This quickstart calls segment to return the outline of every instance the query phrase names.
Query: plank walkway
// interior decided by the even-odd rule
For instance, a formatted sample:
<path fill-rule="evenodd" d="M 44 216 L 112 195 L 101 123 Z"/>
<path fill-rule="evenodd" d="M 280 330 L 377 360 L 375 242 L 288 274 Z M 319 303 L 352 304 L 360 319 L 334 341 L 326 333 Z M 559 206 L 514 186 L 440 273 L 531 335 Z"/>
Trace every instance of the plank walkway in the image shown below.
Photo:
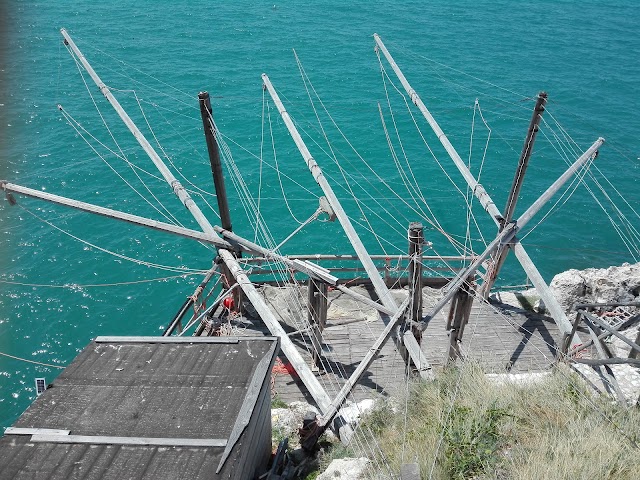
<path fill-rule="evenodd" d="M 462 349 L 466 357 L 480 362 L 487 370 L 495 373 L 545 371 L 554 362 L 556 345 L 560 338 L 560 333 L 552 319 L 545 316 L 516 309 L 504 304 L 490 305 L 476 300 L 463 338 Z M 353 372 L 385 327 L 374 309 L 358 304 L 349 297 L 337 291 L 331 291 L 329 295 L 329 307 L 327 325 L 323 335 L 323 365 L 325 371 L 317 376 L 331 398 L 335 396 L 346 379 Z M 406 388 L 405 364 L 390 339 L 357 386 L 351 399 L 356 401 L 381 395 L 392 395 L 396 389 Z M 260 291 L 267 302 L 278 315 L 290 337 L 311 364 L 311 356 L 307 352 L 311 344 L 308 334 L 298 332 L 306 322 L 307 313 L 305 309 L 306 291 L 303 287 L 296 295 L 295 290 L 264 286 Z M 429 322 L 422 341 L 422 350 L 436 371 L 445 365 L 449 342 L 445 327 L 448 306 Z M 285 402 L 300 401 L 313 402 L 283 354 L 279 354 L 283 364 L 274 367 L 272 393 Z M 245 316 L 234 320 L 234 334 L 254 335 L 259 334 L 270 335 L 264 325 L 249 313 Z M 436 291 L 426 287 L 423 296 L 425 314 L 436 299 Z M 399 304 L 407 292 L 394 289 L 393 294 Z M 356 287 L 358 292 L 364 294 L 368 292 L 364 287 Z"/>

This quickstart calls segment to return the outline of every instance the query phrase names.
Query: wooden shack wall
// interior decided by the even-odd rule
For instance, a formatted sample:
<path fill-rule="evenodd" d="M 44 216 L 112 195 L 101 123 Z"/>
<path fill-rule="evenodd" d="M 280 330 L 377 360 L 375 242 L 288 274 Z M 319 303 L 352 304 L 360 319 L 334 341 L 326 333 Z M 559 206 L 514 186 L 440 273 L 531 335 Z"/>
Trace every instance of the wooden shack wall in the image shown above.
<path fill-rule="evenodd" d="M 248 424 L 220 473 L 215 477 L 241 480 L 254 479 L 267 471 L 267 467 L 272 453 L 271 396 L 270 386 L 271 382 L 271 370 L 275 361 L 275 354 L 269 366 L 268 373 L 264 379 Z"/>

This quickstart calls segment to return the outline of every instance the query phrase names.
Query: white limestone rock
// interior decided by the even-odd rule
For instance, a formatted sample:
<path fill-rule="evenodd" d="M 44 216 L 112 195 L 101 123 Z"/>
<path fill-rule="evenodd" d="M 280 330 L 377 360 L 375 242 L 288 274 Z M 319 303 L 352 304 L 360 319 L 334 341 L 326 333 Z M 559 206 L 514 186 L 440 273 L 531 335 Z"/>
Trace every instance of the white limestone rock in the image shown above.
<path fill-rule="evenodd" d="M 363 457 L 358 458 L 346 458 L 333 460 L 326 470 L 317 477 L 317 480 L 365 480 L 365 470 L 370 462 L 367 458 Z"/>
<path fill-rule="evenodd" d="M 554 277 L 550 286 L 563 309 L 568 314 L 572 311 L 575 304 L 581 303 L 626 302 L 640 301 L 640 263 L 632 264 L 625 263 L 621 266 L 614 266 L 604 269 L 598 269 L 592 268 L 580 271 L 574 269 L 563 272 Z"/>

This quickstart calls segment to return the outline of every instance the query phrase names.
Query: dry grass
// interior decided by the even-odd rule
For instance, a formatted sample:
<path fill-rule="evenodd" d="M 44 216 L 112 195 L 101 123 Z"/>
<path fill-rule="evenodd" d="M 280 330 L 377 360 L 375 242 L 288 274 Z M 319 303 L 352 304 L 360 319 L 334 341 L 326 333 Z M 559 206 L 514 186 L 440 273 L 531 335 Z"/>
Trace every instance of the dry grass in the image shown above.
<path fill-rule="evenodd" d="M 391 471 L 399 472 L 401 463 L 419 462 L 423 478 L 446 479 L 602 479 L 636 479 L 640 470 L 640 451 L 632 444 L 640 442 L 640 409 L 618 407 L 605 398 L 596 398 L 589 393 L 581 380 L 564 367 L 560 368 L 537 384 L 525 386 L 510 384 L 497 386 L 488 380 L 479 366 L 467 363 L 456 368 L 443 372 L 435 382 L 414 384 L 407 399 L 381 405 L 368 416 L 361 431 L 376 437 Z"/>

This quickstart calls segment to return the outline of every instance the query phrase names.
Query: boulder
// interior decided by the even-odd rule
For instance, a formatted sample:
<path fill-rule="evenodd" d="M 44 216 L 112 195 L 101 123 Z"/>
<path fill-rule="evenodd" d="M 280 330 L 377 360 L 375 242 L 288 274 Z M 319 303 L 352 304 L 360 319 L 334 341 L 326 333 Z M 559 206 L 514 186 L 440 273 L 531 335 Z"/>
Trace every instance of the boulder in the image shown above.
<path fill-rule="evenodd" d="M 364 480 L 366 468 L 370 462 L 367 458 L 363 457 L 359 458 L 346 458 L 333 460 L 324 472 L 317 477 L 317 480 Z"/>
<path fill-rule="evenodd" d="M 625 263 L 621 266 L 614 266 L 604 269 L 591 268 L 584 270 L 569 270 L 556 275 L 551 282 L 550 286 L 563 309 L 568 314 L 572 312 L 575 305 L 581 303 L 627 302 L 640 301 L 640 263 L 632 264 Z"/>

